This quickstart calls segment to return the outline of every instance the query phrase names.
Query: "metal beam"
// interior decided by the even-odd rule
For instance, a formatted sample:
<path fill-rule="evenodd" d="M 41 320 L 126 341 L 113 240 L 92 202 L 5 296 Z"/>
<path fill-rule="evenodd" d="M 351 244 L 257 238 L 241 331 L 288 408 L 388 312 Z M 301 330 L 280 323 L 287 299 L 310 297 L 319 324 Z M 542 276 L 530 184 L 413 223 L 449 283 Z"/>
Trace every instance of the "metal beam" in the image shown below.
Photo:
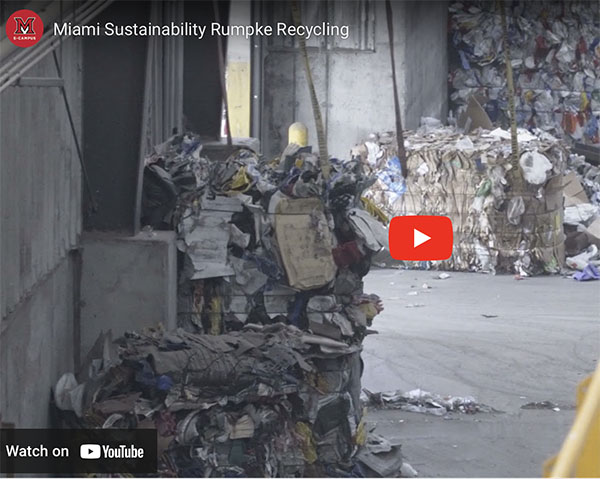
<path fill-rule="evenodd" d="M 59 77 L 55 78 L 33 77 L 21 77 L 16 81 L 16 86 L 25 87 L 64 87 L 64 79 Z"/>
<path fill-rule="evenodd" d="M 251 40 L 250 67 L 251 75 L 251 107 L 250 136 L 260 140 L 261 148 L 265 148 L 262 136 L 262 129 L 263 91 L 263 45 L 262 38 L 258 36 L 254 36 Z M 251 6 L 251 22 L 262 22 L 262 5 L 257 1 L 252 1 Z"/>
<path fill-rule="evenodd" d="M 62 41 L 70 37 L 66 35 L 62 37 L 54 37 L 52 30 L 48 30 L 44 34 L 35 49 L 20 49 L 13 55 L 9 55 L 9 59 L 2 56 L 0 68 L 0 93 L 13 84 L 27 71 L 40 61 L 48 54 L 58 48 Z M 65 19 L 65 21 L 76 21 L 78 25 L 84 25 L 92 20 L 116 0 L 100 0 L 96 1 L 87 1 L 77 10 Z"/>

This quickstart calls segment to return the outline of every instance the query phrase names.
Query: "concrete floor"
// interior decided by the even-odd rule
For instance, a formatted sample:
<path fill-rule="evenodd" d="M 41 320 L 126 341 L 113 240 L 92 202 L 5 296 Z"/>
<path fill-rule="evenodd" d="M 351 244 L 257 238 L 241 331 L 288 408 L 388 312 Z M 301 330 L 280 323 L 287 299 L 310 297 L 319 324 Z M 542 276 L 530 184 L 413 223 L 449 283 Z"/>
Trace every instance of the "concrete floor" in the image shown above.
<path fill-rule="evenodd" d="M 472 273 L 450 273 L 451 277 L 445 280 L 435 279 L 439 273 L 433 271 L 375 270 L 365 278 L 365 290 L 382 296 L 385 309 L 375 320 L 373 326 L 380 334 L 366 337 L 363 356 L 365 367 L 362 386 L 372 391 L 409 390 L 419 388 L 442 395 L 473 395 L 481 402 L 504 412 L 469 415 L 454 415 L 452 420 L 422 414 L 387 410 L 369 411 L 369 419 L 378 433 L 401 440 L 405 459 L 424 477 L 535 477 L 541 475 L 543 461 L 557 452 L 573 420 L 576 384 L 595 368 L 600 354 L 600 281 L 583 283 L 557 276 L 529 278 L 518 282 L 511 276 L 495 276 Z M 529 402 L 546 400 L 559 404 L 562 410 L 525 410 L 520 407 Z M 422 289 L 423 283 L 427 283 L 432 289 Z"/>

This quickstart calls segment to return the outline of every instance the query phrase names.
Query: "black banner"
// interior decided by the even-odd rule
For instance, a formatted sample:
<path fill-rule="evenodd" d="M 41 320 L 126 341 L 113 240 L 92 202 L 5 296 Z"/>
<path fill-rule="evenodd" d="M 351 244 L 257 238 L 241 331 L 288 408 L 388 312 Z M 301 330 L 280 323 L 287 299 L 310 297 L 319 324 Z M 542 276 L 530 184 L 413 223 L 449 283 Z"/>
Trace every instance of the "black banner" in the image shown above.
<path fill-rule="evenodd" d="M 128 430 L 116 429 L 1 429 L 0 434 L 0 474 L 35 473 L 65 475 L 74 474 L 97 473 L 152 474 L 157 472 L 157 437 L 156 430 L 150 429 Z"/>

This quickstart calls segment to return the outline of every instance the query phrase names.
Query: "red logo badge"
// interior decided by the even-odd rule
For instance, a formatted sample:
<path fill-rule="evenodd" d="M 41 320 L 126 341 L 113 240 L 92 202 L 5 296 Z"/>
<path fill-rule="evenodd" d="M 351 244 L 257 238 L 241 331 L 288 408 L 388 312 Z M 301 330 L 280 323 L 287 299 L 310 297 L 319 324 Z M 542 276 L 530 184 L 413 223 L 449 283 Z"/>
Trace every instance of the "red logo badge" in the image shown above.
<path fill-rule="evenodd" d="M 400 216 L 392 218 L 389 228 L 389 243 L 391 256 L 397 260 L 417 261 L 440 260 L 446 260 L 452 255 L 453 241 L 453 230 L 450 218 L 443 216 Z"/>
<path fill-rule="evenodd" d="M 13 13 L 8 19 L 6 23 L 6 34 L 9 40 L 16 46 L 25 48 L 33 46 L 41 40 L 44 29 L 42 21 L 39 15 L 32 11 L 27 9 L 23 9 Z"/>

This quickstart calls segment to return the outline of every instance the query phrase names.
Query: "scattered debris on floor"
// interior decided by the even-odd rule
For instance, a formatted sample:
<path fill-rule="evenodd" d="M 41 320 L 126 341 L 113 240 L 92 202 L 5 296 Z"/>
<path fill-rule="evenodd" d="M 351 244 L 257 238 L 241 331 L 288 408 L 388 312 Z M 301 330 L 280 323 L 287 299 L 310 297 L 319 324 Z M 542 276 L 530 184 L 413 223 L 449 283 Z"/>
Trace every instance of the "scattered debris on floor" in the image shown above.
<path fill-rule="evenodd" d="M 578 281 L 585 281 L 596 280 L 600 279 L 600 272 L 595 265 L 590 263 L 584 267 L 582 271 L 574 273 L 573 278 Z"/>
<path fill-rule="evenodd" d="M 404 462 L 401 468 L 400 473 L 400 477 L 407 478 L 414 478 L 419 476 L 418 471 L 414 468 L 408 462 Z"/>
<path fill-rule="evenodd" d="M 448 396 L 444 397 L 419 389 L 412 390 L 404 393 L 400 391 L 381 392 L 375 393 L 363 388 L 361 396 L 363 402 L 369 406 L 377 408 L 397 409 L 410 412 L 424 413 L 439 416 L 444 416 L 452 412 L 470 414 L 495 412 L 499 412 L 484 404 L 478 403 L 476 399 L 470 396 L 461 397 L 459 396 Z"/>
<path fill-rule="evenodd" d="M 521 409 L 541 409 L 552 410 L 556 412 L 566 409 L 574 409 L 574 406 L 570 405 L 560 405 L 555 403 L 551 401 L 547 401 L 534 402 L 530 402 L 525 404 L 521 406 Z"/>
<path fill-rule="evenodd" d="M 393 443 L 381 436 L 374 434 L 368 436 L 365 446 L 357 455 L 357 459 L 361 461 L 364 477 L 392 477 L 402 471 L 403 461 L 401 451 L 401 447 L 399 443 Z"/>
<path fill-rule="evenodd" d="M 585 250 L 578 254 L 572 257 L 567 257 L 567 264 L 571 269 L 583 271 L 585 268 L 593 262 L 600 264 L 600 262 L 598 259 L 599 255 L 599 251 L 597 245 L 589 245 Z"/>
<path fill-rule="evenodd" d="M 521 409 L 553 409 L 557 407 L 558 406 L 554 403 L 550 401 L 543 401 L 539 402 L 532 402 L 525 404 L 521 406 Z"/>

